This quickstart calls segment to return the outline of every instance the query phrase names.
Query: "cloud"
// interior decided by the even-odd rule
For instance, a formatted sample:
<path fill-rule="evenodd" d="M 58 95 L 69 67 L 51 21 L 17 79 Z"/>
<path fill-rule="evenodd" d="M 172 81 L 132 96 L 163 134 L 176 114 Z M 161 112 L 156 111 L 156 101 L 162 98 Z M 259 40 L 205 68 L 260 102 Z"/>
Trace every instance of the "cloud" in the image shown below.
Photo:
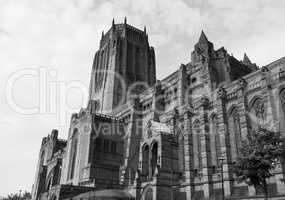
<path fill-rule="evenodd" d="M 116 22 L 123 22 L 124 16 L 128 16 L 128 23 L 142 29 L 145 24 L 146 26 L 151 45 L 155 46 L 158 78 L 162 78 L 179 67 L 180 63 L 186 63 L 190 61 L 190 54 L 203 28 L 209 39 L 214 43 L 216 48 L 223 46 L 239 58 L 246 51 L 252 60 L 260 65 L 264 65 L 283 56 L 285 51 L 284 38 L 285 32 L 283 7 L 285 7 L 285 2 L 281 0 L 272 1 L 264 0 L 239 1 L 229 0 L 179 0 L 175 1 L 169 0 L 124 0 L 120 1 L 112 0 L 48 0 L 0 0 L 0 63 L 1 67 L 0 80 L 0 103 L 1 115 L 0 126 L 2 130 L 1 135 L 0 156 L 5 159 L 5 165 L 0 165 L 1 189 L 1 195 L 21 189 L 30 189 L 33 179 L 36 160 L 41 138 L 49 133 L 52 128 L 59 128 L 61 137 L 66 136 L 68 123 L 63 127 L 58 124 L 58 113 L 23 115 L 14 112 L 7 104 L 5 94 L 6 82 L 13 73 L 26 68 L 39 69 L 44 66 L 48 71 L 56 70 L 56 80 L 65 81 L 79 80 L 88 87 L 91 66 L 94 54 L 98 47 L 102 30 L 107 31 L 114 16 Z M 15 87 L 15 97 L 23 106 L 32 106 L 38 103 L 39 94 L 36 80 L 23 80 Z M 70 94 L 69 103 L 76 105 L 80 103 L 77 92 Z M 24 156 L 19 156 L 20 151 Z M 20 183 L 18 177 L 22 177 Z"/>

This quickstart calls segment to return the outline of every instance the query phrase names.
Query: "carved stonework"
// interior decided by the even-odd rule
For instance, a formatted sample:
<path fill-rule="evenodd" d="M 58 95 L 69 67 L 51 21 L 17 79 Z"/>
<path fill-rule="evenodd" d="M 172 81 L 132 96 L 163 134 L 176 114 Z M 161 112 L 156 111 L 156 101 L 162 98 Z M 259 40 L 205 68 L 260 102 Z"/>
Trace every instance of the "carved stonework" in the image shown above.
<path fill-rule="evenodd" d="M 245 79 L 241 78 L 240 78 L 238 82 L 239 87 L 243 89 L 246 87 L 247 83 Z"/>
<path fill-rule="evenodd" d="M 258 103 L 255 108 L 255 113 L 257 118 L 260 119 L 265 120 L 266 116 L 266 111 L 264 103 Z"/>
<path fill-rule="evenodd" d="M 255 129 L 261 127 L 270 128 L 273 122 L 277 130 L 285 136 L 285 57 L 259 69 L 245 54 L 243 62 L 237 59 L 223 48 L 216 49 L 203 32 L 191 55 L 190 59 L 175 72 L 159 81 L 156 77 L 155 49 L 149 45 L 146 29 L 140 30 L 128 24 L 126 20 L 118 25 L 113 21 L 110 30 L 102 34 L 99 48 L 93 61 L 87 107 L 72 115 L 67 141 L 60 140 L 55 133 L 43 139 L 38 162 L 39 164 L 33 189 L 33 200 L 39 199 L 56 200 L 41 195 L 52 192 L 57 188 L 67 191 L 58 191 L 57 195 L 79 190 L 107 188 L 114 190 L 120 188 L 122 193 L 130 193 L 131 198 L 151 200 L 177 199 L 181 200 L 196 199 L 219 199 L 224 185 L 224 198 L 230 197 L 238 192 L 240 196 L 246 197 L 252 191 L 245 185 L 239 185 L 232 169 L 233 163 L 239 156 L 241 143 Z M 272 178 L 272 183 L 269 189 L 278 187 L 272 191 L 280 196 L 285 194 L 285 185 L 280 181 L 284 172 L 284 166 L 278 167 L 283 174 L 273 172 L 277 176 Z M 65 187 L 50 187 L 52 165 L 57 160 L 64 164 L 59 166 L 60 182 Z M 74 199 L 84 199 L 91 198 L 83 194 L 87 191 L 79 191 L 81 196 L 67 197 Z M 224 182 L 222 183 L 221 168 Z"/>
<path fill-rule="evenodd" d="M 265 66 L 264 65 L 261 69 L 261 72 L 264 74 L 266 74 L 270 72 L 268 68 Z"/>
<path fill-rule="evenodd" d="M 146 130 L 147 132 L 147 137 L 150 138 L 152 137 L 152 131 L 151 130 L 152 124 L 151 119 L 147 124 Z"/>
<path fill-rule="evenodd" d="M 285 71 L 284 67 L 280 67 L 279 72 L 279 77 L 280 79 L 284 77 L 285 77 Z"/>
<path fill-rule="evenodd" d="M 209 105 L 209 99 L 208 98 L 203 96 L 202 98 L 201 96 L 200 103 L 200 107 L 208 107 Z"/>
<path fill-rule="evenodd" d="M 226 97 L 226 92 L 224 88 L 220 87 L 217 93 L 217 97 L 221 99 L 227 98 Z"/>
<path fill-rule="evenodd" d="M 280 94 L 280 100 L 283 107 L 284 108 L 285 108 L 284 105 L 285 107 L 285 89 L 283 89 L 283 90 Z M 285 110 L 284 110 L 284 111 L 285 111 Z"/>

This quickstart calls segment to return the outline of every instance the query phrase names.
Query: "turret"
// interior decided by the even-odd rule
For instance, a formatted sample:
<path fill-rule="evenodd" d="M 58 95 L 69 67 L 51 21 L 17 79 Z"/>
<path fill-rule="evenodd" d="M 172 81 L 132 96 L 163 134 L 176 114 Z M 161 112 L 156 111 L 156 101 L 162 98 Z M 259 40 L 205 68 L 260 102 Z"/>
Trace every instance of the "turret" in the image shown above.
<path fill-rule="evenodd" d="M 246 53 L 244 53 L 244 57 L 242 63 L 243 61 L 243 64 L 247 65 L 251 65 L 252 64 Z"/>
<path fill-rule="evenodd" d="M 208 44 L 209 42 L 203 30 L 202 30 L 198 43 L 201 44 Z"/>
<path fill-rule="evenodd" d="M 258 68 L 258 67 L 254 62 L 253 64 L 249 58 L 246 53 L 244 53 L 244 57 L 243 58 L 242 63 L 247 66 L 253 71 L 257 70 Z"/>

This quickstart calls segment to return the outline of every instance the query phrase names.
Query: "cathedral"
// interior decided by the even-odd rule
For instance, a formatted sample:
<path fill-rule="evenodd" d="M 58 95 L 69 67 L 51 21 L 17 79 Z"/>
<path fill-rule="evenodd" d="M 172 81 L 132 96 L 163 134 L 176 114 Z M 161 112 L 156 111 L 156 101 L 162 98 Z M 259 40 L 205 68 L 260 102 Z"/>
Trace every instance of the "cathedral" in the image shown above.
<path fill-rule="evenodd" d="M 251 131 L 261 126 L 278 131 L 285 137 L 285 57 L 260 68 L 245 54 L 243 60 L 238 60 L 223 47 L 216 50 L 203 31 L 193 49 L 189 63 L 179 65 L 175 72 L 161 80 L 156 79 L 155 49 L 149 44 L 146 28 L 142 30 L 129 25 L 126 20 L 118 24 L 113 21 L 109 30 L 102 34 L 98 50 L 95 54 L 91 71 L 88 105 L 77 113 L 72 114 L 67 139 L 59 139 L 57 130 L 52 130 L 50 134 L 42 139 L 32 193 L 32 200 L 132 199 L 137 200 L 175 200 L 232 199 L 258 199 L 262 197 L 262 190 L 237 181 L 232 168 L 238 156 L 241 143 Z M 277 199 L 285 199 L 285 184 L 280 180 L 285 178 L 285 163 L 280 162 L 274 171 L 274 176 L 268 180 L 269 193 Z"/>

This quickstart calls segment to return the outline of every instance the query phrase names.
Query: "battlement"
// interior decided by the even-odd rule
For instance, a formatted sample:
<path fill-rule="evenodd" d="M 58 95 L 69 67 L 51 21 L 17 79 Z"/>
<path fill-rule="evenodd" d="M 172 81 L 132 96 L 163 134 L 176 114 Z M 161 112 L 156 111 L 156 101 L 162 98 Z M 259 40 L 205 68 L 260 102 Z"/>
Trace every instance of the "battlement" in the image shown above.
<path fill-rule="evenodd" d="M 100 119 L 113 121 L 114 122 L 122 122 L 123 120 L 122 118 L 111 115 L 104 114 L 100 113 L 95 113 L 97 114 L 93 114 L 93 118 L 96 119 L 100 118 Z"/>
<path fill-rule="evenodd" d="M 110 38 L 114 37 L 115 38 L 118 36 L 123 38 L 127 38 L 129 40 L 133 40 L 139 42 L 143 42 L 147 41 L 148 35 L 147 37 L 146 28 L 145 26 L 143 31 L 137 28 L 126 23 L 121 23 L 115 24 L 113 19 L 113 22 L 111 27 L 104 35 L 104 31 L 102 32 L 102 36 L 100 42 L 100 47 L 104 46 Z"/>

